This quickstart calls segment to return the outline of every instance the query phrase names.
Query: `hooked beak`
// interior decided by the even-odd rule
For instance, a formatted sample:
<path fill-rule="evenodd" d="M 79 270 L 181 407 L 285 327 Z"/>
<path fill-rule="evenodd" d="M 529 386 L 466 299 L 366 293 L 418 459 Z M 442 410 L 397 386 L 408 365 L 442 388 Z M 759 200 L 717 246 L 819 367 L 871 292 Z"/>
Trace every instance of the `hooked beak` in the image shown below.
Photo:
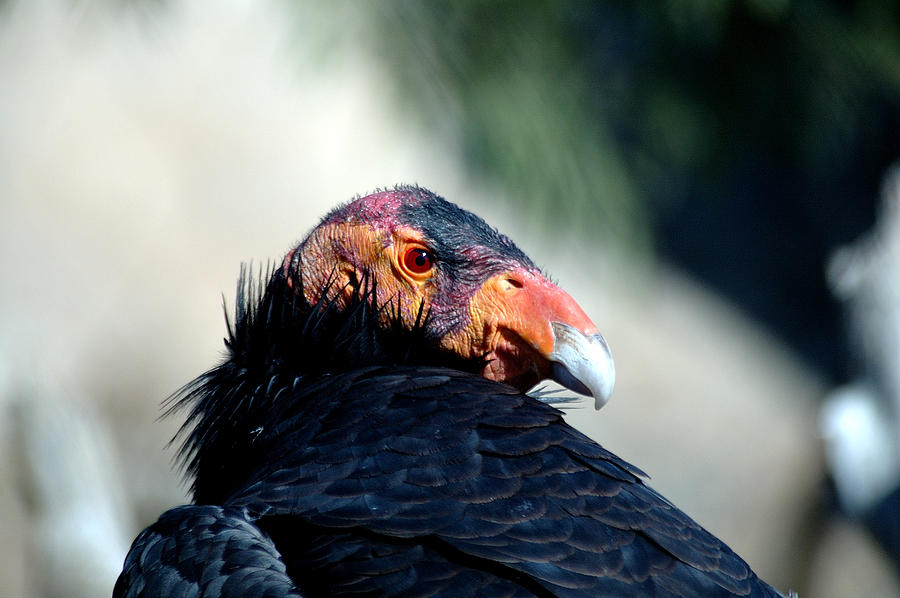
<path fill-rule="evenodd" d="M 550 322 L 554 338 L 553 350 L 548 357 L 551 363 L 551 378 L 567 388 L 594 398 L 596 411 L 601 408 L 609 401 L 615 382 L 615 368 L 611 353 L 607 343 L 600 333 L 586 334 L 563 322 Z"/>
<path fill-rule="evenodd" d="M 594 398 L 595 409 L 599 409 L 607 403 L 614 387 L 615 369 L 609 347 L 597 328 L 572 297 L 535 270 L 523 268 L 497 275 L 487 280 L 471 300 L 469 307 L 471 321 L 464 336 L 470 342 L 480 337 L 480 342 L 472 343 L 487 355 L 489 361 L 483 374 L 487 378 L 505 382 L 525 390 L 542 380 L 551 379 L 573 391 Z M 457 338 L 453 343 L 459 352 L 461 344 Z"/>

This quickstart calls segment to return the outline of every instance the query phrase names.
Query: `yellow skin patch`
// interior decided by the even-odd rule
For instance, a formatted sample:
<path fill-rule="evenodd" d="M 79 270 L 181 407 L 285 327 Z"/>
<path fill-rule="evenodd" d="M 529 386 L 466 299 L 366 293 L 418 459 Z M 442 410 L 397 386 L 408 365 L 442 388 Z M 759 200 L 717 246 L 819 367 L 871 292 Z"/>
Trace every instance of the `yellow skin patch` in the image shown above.
<path fill-rule="evenodd" d="M 552 351 L 553 341 L 549 326 L 545 327 L 549 336 L 542 344 L 535 338 L 533 343 L 529 337 L 540 330 L 540 324 L 523 321 L 527 315 L 519 311 L 522 288 L 519 280 L 523 272 L 514 278 L 508 273 L 493 276 L 487 280 L 471 299 L 468 305 L 469 325 L 445 336 L 441 345 L 465 357 L 478 357 L 486 354 L 488 362 L 482 374 L 486 378 L 506 382 L 521 388 L 527 388 L 547 377 L 549 365 L 540 355 L 542 351 L 532 344 L 549 346 L 548 354 Z"/>
<path fill-rule="evenodd" d="M 392 231 L 359 224 L 332 223 L 321 226 L 301 245 L 302 282 L 307 301 L 313 304 L 319 300 L 321 291 L 329 280 L 333 280 L 331 288 L 334 293 L 344 293 L 338 300 L 338 308 L 346 306 L 358 286 L 362 284 L 366 271 L 377 280 L 377 301 L 380 306 L 387 302 L 399 303 L 401 316 L 407 326 L 413 326 L 423 300 L 425 311 L 429 308 L 436 289 L 432 279 L 434 271 L 422 274 L 413 273 L 403 265 L 403 257 L 408 250 L 417 247 L 427 249 L 421 233 L 413 228 L 399 227 Z M 291 254 L 285 259 L 285 268 L 290 267 Z"/>

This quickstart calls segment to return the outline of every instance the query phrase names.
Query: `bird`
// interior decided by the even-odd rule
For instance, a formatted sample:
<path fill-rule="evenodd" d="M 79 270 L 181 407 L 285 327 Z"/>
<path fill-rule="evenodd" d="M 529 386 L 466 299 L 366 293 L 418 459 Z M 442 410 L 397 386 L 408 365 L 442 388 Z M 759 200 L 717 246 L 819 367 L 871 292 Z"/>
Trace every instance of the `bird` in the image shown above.
<path fill-rule="evenodd" d="M 333 209 L 277 264 L 256 274 L 242 266 L 233 317 L 226 311 L 227 353 L 221 362 L 168 399 L 167 412 L 186 411 L 179 455 L 192 486 L 193 503 L 168 510 L 134 540 L 114 589 L 114 598 L 161 596 L 527 596 L 550 597 L 613 596 L 782 596 L 726 545 L 650 487 L 645 474 L 565 422 L 561 399 L 528 390 L 550 379 L 601 406 L 611 397 L 616 372 L 608 344 L 584 310 L 507 237 L 475 215 L 418 185 L 401 185 L 358 197 Z"/>

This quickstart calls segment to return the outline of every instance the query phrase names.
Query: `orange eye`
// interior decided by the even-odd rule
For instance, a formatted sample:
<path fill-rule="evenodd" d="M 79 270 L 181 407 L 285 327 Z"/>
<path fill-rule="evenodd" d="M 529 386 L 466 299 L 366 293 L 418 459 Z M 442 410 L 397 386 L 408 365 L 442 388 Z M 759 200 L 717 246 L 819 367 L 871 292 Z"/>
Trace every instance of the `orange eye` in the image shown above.
<path fill-rule="evenodd" d="M 414 274 L 425 274 L 433 268 L 434 264 L 434 260 L 432 254 L 427 250 L 421 247 L 415 247 L 407 249 L 403 257 L 403 264 L 408 271 Z"/>

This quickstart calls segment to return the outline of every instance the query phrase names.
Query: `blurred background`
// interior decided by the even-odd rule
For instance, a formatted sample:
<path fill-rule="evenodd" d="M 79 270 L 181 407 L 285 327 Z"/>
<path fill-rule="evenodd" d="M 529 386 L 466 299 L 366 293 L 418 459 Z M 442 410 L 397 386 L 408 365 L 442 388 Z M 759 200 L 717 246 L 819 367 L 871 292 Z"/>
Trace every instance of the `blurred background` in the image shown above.
<path fill-rule="evenodd" d="M 610 341 L 618 369 L 617 391 L 603 412 L 576 408 L 567 417 L 608 448 L 649 472 L 653 486 L 733 547 L 771 584 L 809 596 L 900 596 L 900 417 L 900 175 L 890 169 L 900 155 L 900 3 L 881 1 L 724 0 L 481 2 L 351 2 L 103 0 L 0 0 L 0 455 L 0 596 L 108 596 L 132 538 L 164 510 L 188 499 L 168 441 L 180 425 L 177 417 L 158 420 L 160 401 L 222 358 L 223 294 L 230 310 L 239 264 L 279 259 L 335 203 L 399 182 L 418 183 L 480 214 L 510 236 L 582 304 Z"/>

